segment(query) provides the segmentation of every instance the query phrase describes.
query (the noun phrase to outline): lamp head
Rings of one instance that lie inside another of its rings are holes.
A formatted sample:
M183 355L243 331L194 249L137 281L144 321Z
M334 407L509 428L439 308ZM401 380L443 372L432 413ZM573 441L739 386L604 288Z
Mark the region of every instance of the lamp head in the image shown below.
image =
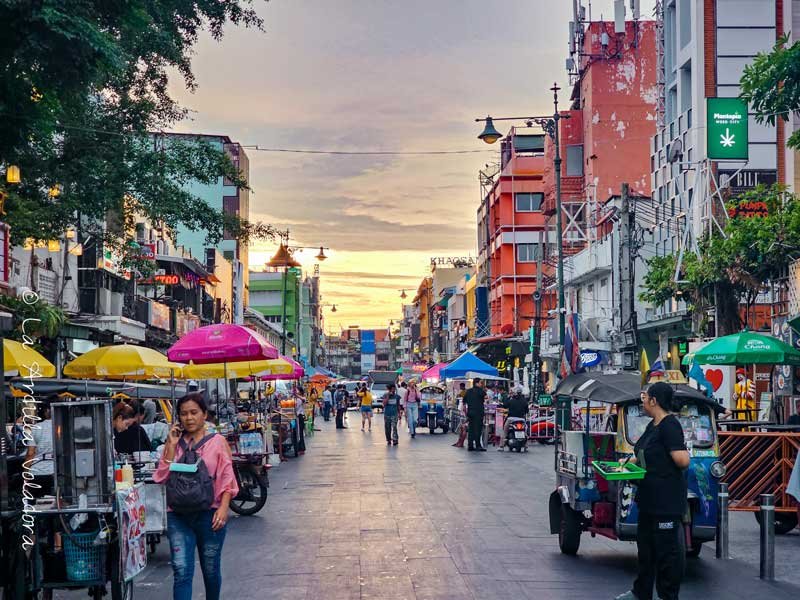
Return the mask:
M406 289L403 289L400 296L401 299L405 299L407 298L407 294L405 290Z
M325 255L323 246L322 248L321 246L320 249L319 253L315 258L319 261L321 262L329 258Z
M272 267L297 267L301 265L293 257L285 244L281 244L273 257L267 264Z
M477 137L482 140L488 144L492 144L502 137L502 134L494 127L492 118L488 115L485 122L485 127L482 133Z
M337 308L335 304L333 306L332 304L331 312L333 313L337 312Z

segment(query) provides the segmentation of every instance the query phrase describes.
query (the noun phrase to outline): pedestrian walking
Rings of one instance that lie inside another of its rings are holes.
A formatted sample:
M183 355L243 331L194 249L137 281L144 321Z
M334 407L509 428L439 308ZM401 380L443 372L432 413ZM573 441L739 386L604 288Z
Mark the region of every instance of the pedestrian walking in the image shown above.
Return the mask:
M334 400L336 408L336 429L343 429L347 427L344 424L344 418L347 407L347 393L344 385L340 384L334 396Z
M487 451L482 445L482 435L485 407L486 392L484 389L484 382L479 378L473 379L473 387L468 390L464 397L464 401L467 407L468 429L468 451Z
M387 445L398 445L398 431L397 426L401 408L401 397L397 394L395 384L390 384L386 392L383 397L385 437L386 435Z
M304 390L301 386L296 389L294 393L296 421L293 431L293 439L294 453L295 457L305 454L305 421L306 423Z
M642 395L643 410L652 419L634 447L634 456L631 460L647 470L646 475L637 485L636 503L639 511L637 531L638 565L638 576L631 591L618 596L616 600L652 600L654 584L660 600L678 600L686 553L683 517L687 510L687 485L683 471L690 465L690 457L685 445L682 427L673 411L673 389L668 383L660 382L652 384Z
M408 385L405 397L405 413L411 438L415 438L417 423L419 419L419 406L421 397L417 387L417 382L412 380Z
M373 399L372 393L368 389L365 383L362 384L360 389L357 393L362 419L361 431L365 432L365 426L368 422L368 431L371 432L372 419L373 413L372 405Z
M332 386L328 385L325 389L323 393L323 417L326 422L330 421L330 416L333 405L333 399Z
M219 600L222 580L221 560L230 500L237 495L239 490L234 473L230 449L224 436L206 430L207 407L200 393L189 393L178 400L177 407L180 422L173 425L164 447L163 455L153 476L154 481L167 485L168 533L174 578L173 585L173 600L191 600L196 550L198 555L204 583L206 600ZM181 471L171 467L176 463L184 465ZM188 470L189 465L195 466L193 471Z
M397 392L401 399L400 404L402 408L407 417L407 413L405 413L406 399L407 394L408 390L408 382L402 381L398 384Z

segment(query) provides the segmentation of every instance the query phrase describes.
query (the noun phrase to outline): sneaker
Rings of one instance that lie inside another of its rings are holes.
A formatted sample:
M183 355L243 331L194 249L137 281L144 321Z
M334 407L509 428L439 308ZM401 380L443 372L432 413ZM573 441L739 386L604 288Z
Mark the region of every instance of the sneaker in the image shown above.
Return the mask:
M468 451L475 451L476 449L472 447L468 447Z
M411 434L411 438L413 439L415 438L415 434Z
M361 432L365 432L365 430L362 426L361 431Z
M395 441L394 440L393 445L396 446L398 445L398 441Z
M499 452L503 452L504 451L504 447L500 446L502 447L497 448L498 453Z
M482 447L481 448L477 448L476 451L485 452L487 451L487 449Z
M638 600L638 598L632 591L628 591L616 597L615 600Z

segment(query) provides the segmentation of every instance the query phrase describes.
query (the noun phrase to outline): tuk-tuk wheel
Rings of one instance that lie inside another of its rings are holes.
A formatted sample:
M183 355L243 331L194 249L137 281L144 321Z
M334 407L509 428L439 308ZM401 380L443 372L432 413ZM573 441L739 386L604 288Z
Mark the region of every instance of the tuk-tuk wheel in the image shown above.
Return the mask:
M572 555L576 555L580 546L581 528L581 524L579 514L566 504L562 504L561 511L561 522L558 537L560 550L563 554Z
M783 535L792 531L798 524L798 515L794 513L775 513L775 524L774 528L777 535ZM753 514L760 526L761 524L761 513L757 511Z

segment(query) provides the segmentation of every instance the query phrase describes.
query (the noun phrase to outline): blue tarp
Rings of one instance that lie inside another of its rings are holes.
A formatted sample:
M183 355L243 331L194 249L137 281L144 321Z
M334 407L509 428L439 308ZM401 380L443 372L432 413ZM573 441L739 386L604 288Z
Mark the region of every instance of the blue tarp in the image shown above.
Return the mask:
M467 372L474 372L489 375L498 376L498 370L494 367L483 361L470 352L465 352L458 358L440 371L440 379L450 379L464 377Z

